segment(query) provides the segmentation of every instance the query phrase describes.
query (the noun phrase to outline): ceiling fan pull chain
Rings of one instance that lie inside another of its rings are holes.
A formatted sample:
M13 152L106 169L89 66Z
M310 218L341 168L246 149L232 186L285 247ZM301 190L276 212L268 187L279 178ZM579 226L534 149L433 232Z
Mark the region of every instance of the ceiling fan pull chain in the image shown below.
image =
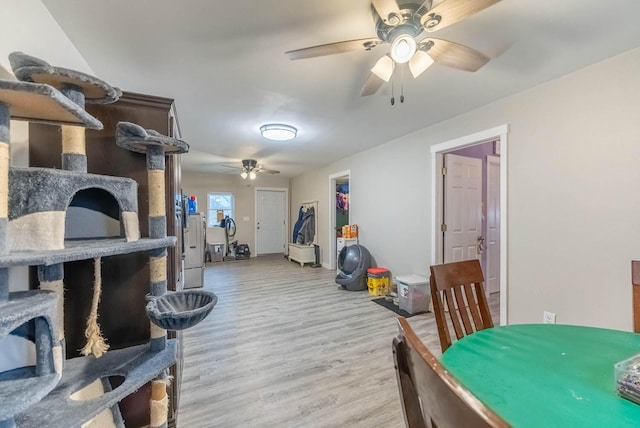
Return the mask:
M401 92L400 101L402 103L404 103L403 86L403 73L404 67L401 67L400 74L400 81L401 89L400 87Z
M392 107L395 103L394 92L394 79L392 75L391 82L391 100L390 100Z

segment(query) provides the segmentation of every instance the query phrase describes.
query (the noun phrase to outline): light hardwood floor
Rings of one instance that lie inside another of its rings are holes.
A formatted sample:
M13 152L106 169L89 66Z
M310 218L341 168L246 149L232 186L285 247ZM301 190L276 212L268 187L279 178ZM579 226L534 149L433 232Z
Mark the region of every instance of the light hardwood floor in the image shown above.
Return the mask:
M335 282L335 272L321 268L301 267L280 255L259 257L248 260L209 264L205 271L205 288L214 292L220 299L209 317L195 327L184 332L184 369L178 424L179 428L240 427L404 427L392 358L391 343L397 332L396 314L372 302L367 292L342 291ZM435 355L441 355L434 316L430 313L412 317L408 321ZM491 296L490 302L493 318L498 321L498 296Z

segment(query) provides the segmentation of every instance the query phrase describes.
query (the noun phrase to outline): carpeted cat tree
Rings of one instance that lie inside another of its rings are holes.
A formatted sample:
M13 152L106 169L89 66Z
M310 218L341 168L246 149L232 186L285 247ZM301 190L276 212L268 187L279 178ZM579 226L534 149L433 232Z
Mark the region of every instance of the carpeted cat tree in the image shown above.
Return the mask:
M215 294L205 291L167 292L167 248L175 245L176 237L166 237L164 173L165 154L188 152L187 143L129 123L118 123L117 142L119 146L146 154L149 180L149 238L140 238L137 199L137 182L127 178L88 174L85 144L85 128L102 130L102 123L84 110L85 103L110 103L118 100L121 91L94 77L75 71L53 66L37 58L16 52L10 55L10 63L19 82L0 80L0 339L8 335L20 336L34 342L36 350L36 364L0 373L0 427L77 427L112 408L113 426L124 426L116 403L152 380L150 411L151 427L167 427L167 369L175 363L176 342L167 339L166 330L189 328L205 318L217 302ZM97 317L101 286L101 257L147 251L150 257L150 291L146 311L150 319L150 340L149 344L111 351L102 336ZM93 301L85 333L88 342L81 352L86 356L64 361L64 262L94 259ZM9 128L11 119L41 122L61 126L63 170L40 168L10 168ZM66 216L70 204L84 204L90 209L106 205L98 200L106 195L115 200L121 225L121 238L65 240L65 234L74 226ZM8 267L22 265L37 266L40 290L9 293ZM116 386L108 380L115 377L122 379Z

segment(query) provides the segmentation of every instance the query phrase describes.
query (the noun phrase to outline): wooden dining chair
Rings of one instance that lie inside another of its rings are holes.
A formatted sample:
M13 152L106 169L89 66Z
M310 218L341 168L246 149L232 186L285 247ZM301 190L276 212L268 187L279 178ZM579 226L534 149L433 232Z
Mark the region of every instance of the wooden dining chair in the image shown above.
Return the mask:
M632 269L632 291L633 309L633 313L634 333L640 333L640 261L631 261Z
M484 278L479 260L470 260L431 266L430 286L432 301L442 352L445 352L452 342L448 324L445 315L444 303L446 304L451 322L457 339L461 339L465 335L487 328L492 328L493 324L483 286Z
M509 427L508 423L497 414L483 404L468 390L463 387L440 363L417 336L404 317L398 318L399 334L393 341L394 360L399 391L406 427L411 428L430 428L489 427L498 428Z

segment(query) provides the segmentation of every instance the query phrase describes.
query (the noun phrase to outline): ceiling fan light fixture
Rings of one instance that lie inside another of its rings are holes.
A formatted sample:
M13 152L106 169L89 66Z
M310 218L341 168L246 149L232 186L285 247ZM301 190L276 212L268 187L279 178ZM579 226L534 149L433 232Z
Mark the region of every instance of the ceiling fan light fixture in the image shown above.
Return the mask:
M391 57L395 62L400 64L408 62L412 57L416 51L417 45L415 40L413 36L406 33L402 33L392 40L390 52Z
M294 139L297 135L297 128L289 125L283 124L267 124L260 127L260 132L263 137L271 140L280 141L285 141Z
M248 177L248 173L245 171L244 171L240 174L243 179L246 179Z
M250 171L252 172L249 172L249 179L251 180L255 180L256 178L256 173L254 171Z
M371 72L381 79L385 81L385 82L389 82L393 73L394 68L394 64L392 59L389 56L385 55L379 59L371 70Z
M429 56L427 52L420 50L418 50L414 55L409 62L409 67L410 71L414 78L416 78L424 72L428 68L434 63L434 60Z

